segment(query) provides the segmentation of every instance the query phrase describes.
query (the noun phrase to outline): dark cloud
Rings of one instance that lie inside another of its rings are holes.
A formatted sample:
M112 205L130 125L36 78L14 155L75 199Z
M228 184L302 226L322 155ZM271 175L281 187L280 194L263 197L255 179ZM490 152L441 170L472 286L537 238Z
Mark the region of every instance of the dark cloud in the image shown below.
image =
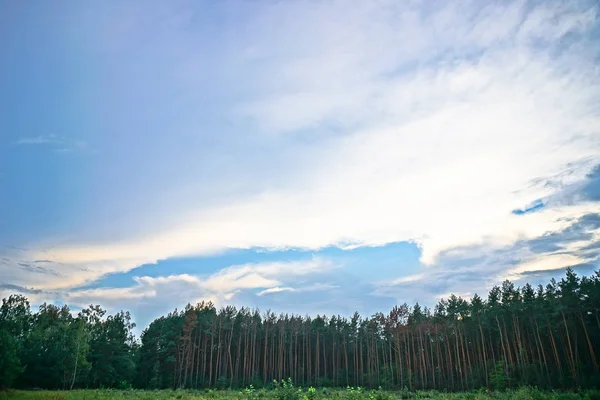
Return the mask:
M516 215L522 215L541 210L546 207L557 206L570 206L589 201L595 202L600 200L600 164L594 165L584 178L572 183L567 183L564 181L572 181L574 173L580 174L582 169L588 170L595 163L588 159L581 163L573 164L569 164L565 170L554 176L550 177L541 177L531 181L532 186L541 186L552 189L554 194L537 200L533 203L521 209L516 209L511 212Z
M595 201L600 201L600 164L595 166L593 170L587 175L587 179L582 190L582 194L586 200Z
M555 278L559 275L564 275L567 269L570 268L580 276L593 274L600 266L600 258L593 261L573 265L553 270L527 271L520 274L521 278L516 281L516 283L523 284L528 283L532 284L536 283L547 282L552 278Z
M600 241L598 242L594 242L581 248L580 250L585 251L592 251L596 250L600 251Z
M578 224L582 227L588 229L596 229L600 228L600 213L590 213L583 216L579 218Z
M572 165L565 171L555 177L549 178L539 178L532 181L532 185L541 185L555 189L555 194L544 198L538 199L525 207L512 210L511 213L515 215L524 215L540 211L548 206L567 205L575 205L584 201L600 201L600 163L589 172L584 179L572 184L565 184L563 181L582 167L577 165ZM589 222L598 224L597 220ZM555 246L551 248L557 250Z
M58 272L50 268L44 267L37 265L36 266L34 261L34 263L22 262L18 262L17 264L20 268L29 272L39 273L44 274L48 274L56 276L62 276Z
M513 276L515 283L521 285L527 282L534 284L548 282L552 277L557 278L563 275L566 268L571 266L579 275L590 275L600 267L600 242L594 241L594 233L600 229L600 213L589 213L571 221L567 228L554 232L549 232L537 238L519 241L513 245L498 249L483 245L474 245L455 248L440 253L435 266L428 267L425 271L426 278L414 281L382 284L379 294L401 298L429 298L433 299L442 294L454 293L458 295L464 293L485 295L493 285L499 285L512 268L524 262L530 261L532 252L538 255L549 254L570 254L578 256L583 262L572 265L558 265L557 269L549 270L526 271ZM576 250L570 250L568 245L581 241L589 241L586 245Z
M581 217L562 231L548 233L538 238L532 239L521 243L527 246L531 252L540 254L554 252L563 250L571 243L579 241L589 241L593 239L595 230L600 229L600 214L596 213L590 213Z
M13 245L6 245L3 247L10 250L23 251L28 251L28 249L26 248L21 247Z
M43 290L39 289L27 288L17 285L5 283L1 283L0 286L0 290L3 290L17 292L25 294L36 294L45 293Z

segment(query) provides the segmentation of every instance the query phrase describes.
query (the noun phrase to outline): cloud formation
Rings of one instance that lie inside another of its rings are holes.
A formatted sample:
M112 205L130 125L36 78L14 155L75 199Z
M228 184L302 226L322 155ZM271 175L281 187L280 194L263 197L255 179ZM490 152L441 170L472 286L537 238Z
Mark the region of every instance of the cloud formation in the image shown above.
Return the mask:
M49 146L55 153L67 153L76 150L83 150L88 148L88 143L82 140L74 140L53 134L49 134L47 135L43 135L27 137L23 137L14 142L16 145L23 146Z
M431 278L431 289L420 289L422 296L532 272L592 261L597 232L589 220L598 210L597 181L600 162L600 79L597 61L598 5L591 2L429 2L363 1L350 8L343 2L297 2L267 5L256 3L220 10L233 22L217 35L223 45L199 55L194 46L204 35L193 26L196 9L176 6L146 13L147 19L130 18L138 12L126 13L119 22L100 14L99 21L117 22L110 35L83 35L100 54L133 54L145 60L171 59L150 72L165 78L149 89L142 80L130 85L126 105L172 93L161 85L179 89L177 108L155 107L167 120L165 132L152 132L150 121L141 126L118 126L125 132L145 131L112 137L116 149L97 170L101 195L125 205L107 219L101 202L86 205L91 216L79 230L69 235L31 239L27 251L4 255L11 261L0 265L6 283L48 290L76 288L105 276L170 258L214 254L232 249L306 249L314 252L325 247L379 246L404 240L419 244L426 273L402 277L376 289L380 295L396 296L397 289ZM257 290L261 298L295 294L303 288L289 284L275 272L281 265L239 266L206 277L178 274L139 278L133 288L73 291L73 298L96 297L104 290L108 297L159 297L163 288L222 301L244 290ZM191 111L180 125L179 110L199 110L198 94L206 91L215 98L209 103L231 126L218 136ZM164 143L157 138L172 135L177 139L159 147L162 163L142 159L139 166L124 156L144 151L138 143ZM298 264L288 270L291 275L316 273L329 266L313 262ZM121 157L128 159L114 175L102 175ZM161 37L154 49L146 49L143 38L153 38L158 31ZM146 190L137 182L148 180L164 190ZM39 259L52 261L40 267L31 262ZM123 70L138 71L135 61ZM211 131L210 140L198 131ZM27 139L33 144L44 137Z
M427 299L445 297L452 293L468 298L476 293L484 296L490 288L507 279L515 282L543 282L557 275L561 275L567 267L573 268L576 272L588 274L600 267L600 215L596 212L583 215L575 219L570 219L566 227L559 231L549 232L536 238L520 240L506 247L494 247L477 245L458 248L443 252L440 256L438 265L430 268L427 273L408 276L388 282L376 282L374 295L395 297L402 302L407 298L416 301L420 298Z
M48 135L43 135L32 137L25 137L20 139L15 142L15 144L20 145L33 145L52 144L60 142L60 138L53 134Z
M241 294L255 294L259 296L283 291L298 292L313 292L331 290L338 286L327 283L302 284L302 278L308 275L312 277L321 277L336 267L330 260L315 258L298 261L257 263L231 266L210 274L177 274L156 277L138 276L134 278L135 284L130 286L117 288L105 287L64 290L51 290L35 289L9 284L0 284L0 295L3 297L11 293L20 293L28 296L32 304L40 304L45 301L66 303L77 308L84 308L91 304L100 304L112 311L117 311L127 304L137 312L137 316L145 323L150 322L145 320L151 315L156 316L157 308L164 313L171 311L172 307L182 306L188 303L194 304L203 301L212 301L218 308L233 302L240 302L235 297ZM251 306L242 299L242 305Z

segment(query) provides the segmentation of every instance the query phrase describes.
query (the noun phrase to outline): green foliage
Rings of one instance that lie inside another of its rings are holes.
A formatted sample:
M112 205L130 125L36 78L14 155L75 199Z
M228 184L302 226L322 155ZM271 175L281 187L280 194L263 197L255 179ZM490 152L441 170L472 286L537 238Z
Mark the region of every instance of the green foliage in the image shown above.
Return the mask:
M291 378L286 379L279 382L275 380L273 382L273 390L276 400L304 400L304 396L301 388L295 387L293 383Z
M369 399L372 400L390 400L394 399L394 398L393 394L387 391L382 390L381 386L376 390L372 390L369 394Z
M250 385L246 388L240 393L243 399L248 400L258 400L259 398L258 394L256 390L253 385Z
M526 400L524 399L533 400L543 400L547 398L545 393L542 392L535 388L529 387L522 387L514 392L513 396L515 400Z
M403 398L451 398L450 394L430 391L458 392L468 390L456 398L483 399L491 389L499 399L507 393L522 398L536 396L536 387L547 389L599 388L600 374L600 272L581 278L568 269L564 278L536 288L526 284L521 288L508 281L491 289L486 299L476 295L469 301L454 295L439 301L433 311L418 304L412 307L406 304L393 307L388 314L379 313L363 318L357 313L350 317L318 315L314 318L283 314L225 307L218 310L209 302L191 305L152 321L137 341L131 332L134 326L128 311L109 315L99 306L90 306L75 316L68 307L44 304L33 314L24 296L9 296L0 306L0 387L56 389L114 388L132 392L136 389L173 389L176 396L185 396L184 388L209 389L200 397L217 398L228 389L246 387L236 394L248 400L271 398L279 400L315 400L326 398L345 400L387 400L392 396ZM560 392L552 396L568 398L571 394ZM591 400L596 394L589 392Z
M241 392L229 390L219 391L211 389L205 391L183 390L166 390L158 391L128 390L124 391L111 389L95 390L49 391L16 391L0 392L0 400L18 399L29 400L79 400L83 399L98 400L165 400L169 399L192 400L210 399L229 400L247 399L246 395L250 395L252 399L276 400L280 398L283 386L280 382L277 388L270 390L262 390L252 391L249 387ZM309 397L310 389L301 392L304 399L317 400L349 400L353 399L362 400L377 400L378 391L386 399L420 399L443 400L586 400L598 400L598 391L591 391L575 393L563 392L546 392L530 387L524 387L516 390L499 393L490 393L478 390L470 392L446 393L435 391L418 391L412 392L403 390L399 392L374 390L370 391L359 390L355 387L350 390L330 389L325 396L321 391L313 390L314 397Z
M363 391L361 387L355 387L357 388L351 387L347 387L346 392L346 396L344 397L348 400L360 400L363 396Z
M587 391L584 396L584 400L600 400L600 390L589 390L591 391Z
M24 340L28 333L30 320L31 316L28 302L23 296L17 295L13 295L7 299L3 299L0 309L0 389L11 387L13 383L16 379L23 371L21 356Z
M8 333L6 329L0 329L0 389L11 387L12 384L22 371L20 360L18 354L18 347L17 342L13 336Z
M504 361L498 361L495 366L495 369L491 371L490 376L490 383L493 389L498 390L505 390L508 385L508 378L505 371L505 365Z

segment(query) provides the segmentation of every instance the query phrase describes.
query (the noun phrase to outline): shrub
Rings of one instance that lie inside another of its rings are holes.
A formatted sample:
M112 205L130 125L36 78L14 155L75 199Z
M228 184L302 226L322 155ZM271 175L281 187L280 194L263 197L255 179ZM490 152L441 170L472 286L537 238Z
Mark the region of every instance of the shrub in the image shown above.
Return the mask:
M283 380L279 382L275 380L273 382L273 387L275 394L276 400L303 400L303 394L301 388L296 388L293 383L291 378L288 378L288 380Z
M498 361L496 364L495 369L490 372L490 384L494 390L505 390L508 385L508 378L505 371L505 366L504 361Z
M259 398L257 393L253 385L251 384L245 389L241 392L242 398L246 399L247 400L256 400Z
M584 397L585 400L600 400L600 391L596 390L591 390L586 393Z
M512 394L512 398L516 400L543 400L548 398L546 394L536 388L528 387L521 387Z
M307 400L315 400L317 396L317 392L315 388L311 386L311 387L308 388L305 396Z

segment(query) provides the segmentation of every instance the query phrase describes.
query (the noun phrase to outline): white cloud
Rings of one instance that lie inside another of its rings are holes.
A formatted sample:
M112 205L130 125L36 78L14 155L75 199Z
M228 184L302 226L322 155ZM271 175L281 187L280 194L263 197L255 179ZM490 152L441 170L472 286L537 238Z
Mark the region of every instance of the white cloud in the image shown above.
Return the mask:
M53 134L49 134L47 135L43 135L28 137L24 137L17 140L14 144L21 146L33 146L46 145L50 146L55 153L68 153L74 150L86 150L89 146L87 142L82 140L74 140Z
M570 254L550 253L552 254L543 255L539 256L532 260L521 263L518 267L508 270L505 279L511 280L515 280L519 279L519 275L526 272L551 271L557 269L580 264L586 261L585 258Z
M102 287L90 289L33 290L12 285L0 285L0 294L3 298L15 293L22 293L28 298L33 306L46 302L50 303L61 302L73 307L84 308L91 304L100 304L112 314L124 308L130 310L143 329L153 318L171 311L176 307L180 309L189 303L194 304L203 301L210 301L218 307L234 304L240 306L252 306L247 297L237 297L254 293L255 289L264 289L257 293L258 296L285 291L301 292L329 290L338 286L325 283L307 283L296 289L289 286L297 282L299 278L329 271L336 266L326 259L316 257L305 261L274 262L234 265L206 275L176 274L156 277L144 276L134 277L135 284L125 287Z
M148 297L156 297L156 292L152 290L132 290L129 288L98 288L96 289L88 289L71 291L67 294L69 302L79 305L101 300L103 301L118 300L133 300Z
M321 283L315 283L310 285L298 287L297 288L286 286L282 287L278 286L266 289L262 291L257 294L258 296L262 296L266 294L270 294L284 292L291 292L298 293L316 291L321 291L335 289L340 287L337 285Z
M549 232L531 240L525 238L502 246L495 242L450 249L441 253L437 264L428 269L425 273L406 276L393 280L373 282L374 288L372 295L395 298L397 302L428 301L428 305L433 306L433 299L446 298L452 293L466 298L476 293L485 296L492 287L508 279L519 284L527 282L532 284L547 283L550 278L564 276L564 268L571 267L579 273L590 273L600 260L600 252L594 248L586 250L586 246L598 242L600 238L600 230L597 224L597 206L595 212L578 219L566 217L561 230ZM534 214L523 216L529 219Z
M258 293L257 295L260 296L267 294L277 293L286 291L289 292L294 292L297 290L291 287L274 287L272 288L266 289Z
M254 91L232 106L234 119L241 116L252 119L263 135L252 140L278 144L283 152L296 147L298 156L286 164L268 166L284 176L271 186L270 176L255 176L268 182L260 193L229 197L218 205L173 211L173 227L147 232L117 241L46 241L27 256L39 259L42 249L50 248L52 260L60 264L61 277L23 276L21 282L48 288L75 286L102 276L171 257L207 254L234 248L320 248L331 245L376 245L405 240L417 241L423 251L422 262L432 265L442 251L479 244L494 249L564 227L567 220L597 209L597 204L553 205L532 215L514 216L510 211L557 192L556 188L530 183L537 178L558 175L568 163L594 160L568 177L579 181L600 158L600 115L595 108L600 95L596 51L586 42L597 19L597 9L556 2L540 4L530 11L521 1L481 8L479 3L450 2L439 8L420 4L426 11L400 2L360 2L353 8L342 2L292 2L264 8L241 28L231 28L245 52L232 49L227 55L240 70L246 67L253 73ZM232 293L243 288L283 289L277 265L241 267L208 277L201 284L192 278L172 278L183 285L200 286L210 293ZM137 281L146 285L160 285L158 278ZM298 274L297 268L289 268L288 274Z
M137 285L124 288L106 288L69 290L67 296L70 303L79 305L89 303L91 299L106 301L151 298L163 298L167 296L172 300L177 300L184 304L193 300L209 300L218 305L224 305L225 302L230 301L243 290L256 289L264 289L259 295L287 290L296 291L290 287L280 287L282 283L291 283L300 276L329 270L332 264L324 259L314 258L310 260L299 261L247 264L230 266L208 275L201 275L179 274L155 277L143 276L134 278ZM299 288L298 291L317 290L322 290L333 287L325 284L316 284Z
M15 144L20 145L35 145L48 144L59 143L62 139L52 133L48 135L43 135L32 137L24 137L16 141Z
M392 284L396 285L397 284L401 284L405 283L416 282L421 280L426 277L425 276L424 272L419 274L410 275L399 278L398 278L392 281Z

